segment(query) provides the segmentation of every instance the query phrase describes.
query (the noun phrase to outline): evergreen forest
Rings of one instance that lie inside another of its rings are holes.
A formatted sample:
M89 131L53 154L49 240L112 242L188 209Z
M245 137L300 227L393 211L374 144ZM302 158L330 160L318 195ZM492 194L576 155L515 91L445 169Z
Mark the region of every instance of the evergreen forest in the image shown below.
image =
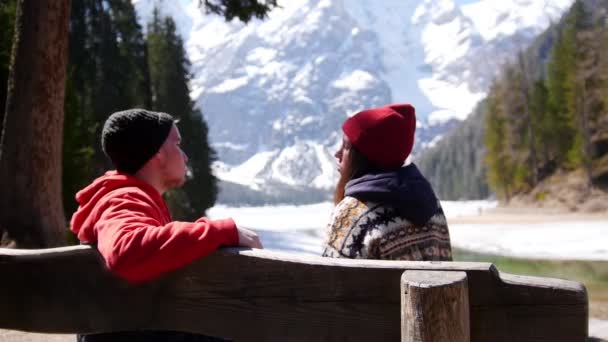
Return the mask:
M532 45L515 56L502 69L489 90L486 99L479 104L475 112L434 147L424 153L417 161L429 177L442 199L466 199L485 198L492 192L500 199L508 202L514 196L530 192L541 182L557 172L571 172L579 170L588 191L608 188L608 0L576 0L566 14L538 37Z

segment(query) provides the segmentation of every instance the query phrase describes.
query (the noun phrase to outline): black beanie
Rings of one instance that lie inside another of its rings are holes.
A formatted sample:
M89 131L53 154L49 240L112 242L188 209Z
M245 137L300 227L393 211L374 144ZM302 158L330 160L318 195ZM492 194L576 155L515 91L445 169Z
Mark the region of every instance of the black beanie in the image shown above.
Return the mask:
M148 111L143 109L131 109L114 113L106 120L103 128L101 140L103 151L109 158L119 172L134 174L149 160L157 153L167 138L174 122L173 116L165 113Z

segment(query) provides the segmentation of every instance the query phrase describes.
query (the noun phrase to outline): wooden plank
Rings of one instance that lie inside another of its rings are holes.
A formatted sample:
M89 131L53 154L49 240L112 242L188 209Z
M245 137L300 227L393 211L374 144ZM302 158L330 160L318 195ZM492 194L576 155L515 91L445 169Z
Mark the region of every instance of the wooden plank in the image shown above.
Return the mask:
M257 250L224 249L153 282L137 285L129 284L108 273L99 254L87 245L57 249L24 251L0 249L0 328L57 333L85 333L141 329L166 329L196 332L229 338L238 341L358 341L377 340L396 341L400 339L400 280L404 270L462 271L467 274L471 312L471 341L584 341L587 333L587 295L583 285L569 281L499 274L492 264L483 263L437 262L413 262L333 259L301 256Z
M401 341L406 342L470 342L469 307L467 277L465 272L443 271L404 271L401 280Z

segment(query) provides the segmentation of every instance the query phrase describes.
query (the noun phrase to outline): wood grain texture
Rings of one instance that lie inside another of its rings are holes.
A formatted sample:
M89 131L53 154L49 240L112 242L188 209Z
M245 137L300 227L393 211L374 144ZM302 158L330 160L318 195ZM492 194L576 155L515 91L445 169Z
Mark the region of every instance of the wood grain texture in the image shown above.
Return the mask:
M587 337L587 295L583 285L571 281L504 275L500 275L492 264L482 263L349 260L298 256L259 250L223 249L184 268L149 283L133 285L116 278L105 270L103 261L97 251L87 246L32 251L0 249L0 272L3 276L0 291L0 328L57 333L86 333L141 329L167 329L195 332L244 341L399 341L401 337L401 277L405 270L460 271L467 273L472 341L584 341Z
M465 272L443 271L405 271L401 279L401 320L402 331L401 336L402 342L470 342L469 307L467 277Z

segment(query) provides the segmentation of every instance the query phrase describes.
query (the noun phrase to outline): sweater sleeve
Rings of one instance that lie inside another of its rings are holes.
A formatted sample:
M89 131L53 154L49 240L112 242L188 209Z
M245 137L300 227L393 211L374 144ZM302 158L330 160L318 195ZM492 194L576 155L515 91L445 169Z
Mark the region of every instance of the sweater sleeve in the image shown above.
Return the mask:
M352 244L352 237L351 232L360 213L362 203L351 197L347 197L335 206L326 229L326 238L323 247L322 256L326 257L341 258L356 258L356 254L359 250L354 250L350 247Z
M136 194L128 193L110 200L102 215L95 225L99 251L104 258L108 268L114 273L132 282L138 282L152 279L166 272L181 268L197 259L207 255L222 245L238 245L238 233L233 219L219 220L210 220L206 218L201 218L195 222L180 222L176 221L166 224L162 224L157 208L143 196Z

